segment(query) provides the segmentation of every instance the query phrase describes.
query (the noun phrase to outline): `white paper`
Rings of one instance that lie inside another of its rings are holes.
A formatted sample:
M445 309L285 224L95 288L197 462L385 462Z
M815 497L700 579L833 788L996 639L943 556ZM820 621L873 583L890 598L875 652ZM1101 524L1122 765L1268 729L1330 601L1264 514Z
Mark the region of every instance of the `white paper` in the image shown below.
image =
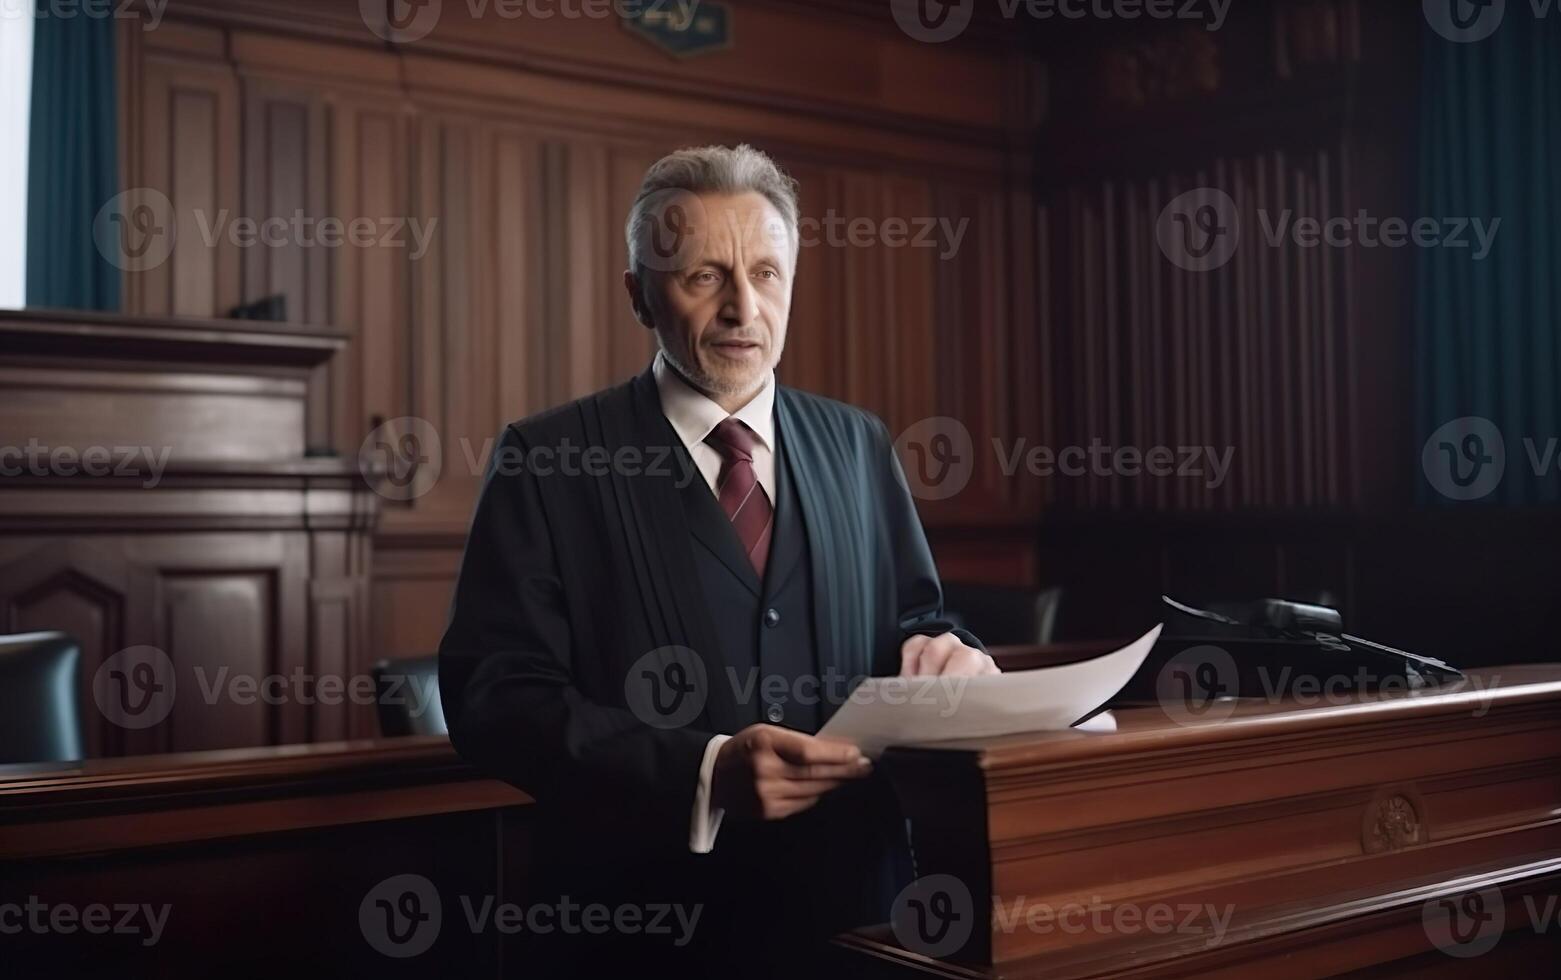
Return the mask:
M1143 636L1115 652L1073 664L977 677L897 677L865 679L819 732L819 736L851 742L873 759L890 745L918 745L957 739L1066 729L1110 699L1134 676L1163 628L1159 624ZM1105 721L1092 719L1080 728L1087 730L1111 730Z
M1108 733L1117 731L1116 719L1110 710L1101 712L1071 726L1074 730L1101 733Z

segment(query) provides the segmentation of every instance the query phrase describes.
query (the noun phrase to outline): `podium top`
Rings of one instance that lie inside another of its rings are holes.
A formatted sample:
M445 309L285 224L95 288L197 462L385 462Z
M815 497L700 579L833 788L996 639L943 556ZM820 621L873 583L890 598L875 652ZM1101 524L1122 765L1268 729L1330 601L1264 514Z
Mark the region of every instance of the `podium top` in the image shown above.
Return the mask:
M1561 700L1561 664L1545 663L1471 669L1463 680L1420 690L1386 690L1368 695L1342 692L1344 677L1332 691L1322 685L1313 693L1274 699L1232 699L1216 702L1197 712L1182 704L1140 704L1112 709L1117 729L1111 732L1057 731L955 740L888 750L894 754L955 752L972 754L982 769L1019 768L1142 754L1147 751L1189 748L1259 738L1291 736L1332 729L1464 715L1481 718L1495 711Z

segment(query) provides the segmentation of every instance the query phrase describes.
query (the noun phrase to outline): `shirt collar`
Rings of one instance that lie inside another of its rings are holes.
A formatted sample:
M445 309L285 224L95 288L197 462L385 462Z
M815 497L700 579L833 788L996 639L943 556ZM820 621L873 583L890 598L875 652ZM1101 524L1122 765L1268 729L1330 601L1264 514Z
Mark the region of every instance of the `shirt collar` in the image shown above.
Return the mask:
M687 449L703 444L705 438L729 415L723 408L690 384L667 362L664 353L658 351L653 364L653 372L663 411ZM743 406L731 415L744 423L756 434L764 446L773 452L775 384L774 374L771 370L757 393Z

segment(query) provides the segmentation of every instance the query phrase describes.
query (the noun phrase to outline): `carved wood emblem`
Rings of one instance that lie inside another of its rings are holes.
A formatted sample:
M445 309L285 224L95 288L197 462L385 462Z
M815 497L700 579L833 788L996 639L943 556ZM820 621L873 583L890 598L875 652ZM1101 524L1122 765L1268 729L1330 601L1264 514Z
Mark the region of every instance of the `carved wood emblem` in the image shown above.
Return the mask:
M1164 34L1147 41L1125 45L1105 51L1101 59L1102 100L1106 105L1117 108L1140 109L1158 104L1208 95L1218 90L1220 83L1219 49L1206 30L1187 29Z
M1363 848L1366 853L1378 853L1394 851L1425 842L1426 834L1418 806L1410 797L1402 793L1378 797L1368 805L1363 826Z

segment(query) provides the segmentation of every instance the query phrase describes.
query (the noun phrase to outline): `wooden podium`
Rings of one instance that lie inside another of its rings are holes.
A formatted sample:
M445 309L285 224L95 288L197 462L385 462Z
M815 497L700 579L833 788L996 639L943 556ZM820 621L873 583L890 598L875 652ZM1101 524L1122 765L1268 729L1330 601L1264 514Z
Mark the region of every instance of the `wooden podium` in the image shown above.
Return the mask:
M1429 694L1318 697L1315 703L1214 703L1199 713L1183 705L1119 708L1114 733L1055 732L888 750L882 761L911 819L918 882L901 895L890 924L841 936L835 944L860 975L1030 978L1171 977L1465 976L1513 967L1555 967L1561 943L1561 714L1561 665L1490 668Z

